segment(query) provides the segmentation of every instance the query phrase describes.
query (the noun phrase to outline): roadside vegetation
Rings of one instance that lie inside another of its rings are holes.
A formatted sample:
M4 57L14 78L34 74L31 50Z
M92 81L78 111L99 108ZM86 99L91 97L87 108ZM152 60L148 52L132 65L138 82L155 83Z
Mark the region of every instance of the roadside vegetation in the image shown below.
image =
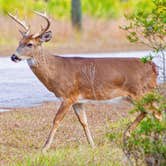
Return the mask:
M166 52L165 54L166 44L166 0L154 0L153 3L153 8L149 11L145 11L141 9L137 11L130 15L125 15L128 21L128 25L121 28L128 32L127 38L130 42L135 43L141 43L149 47L153 52L147 55L141 59L143 63L147 63L148 61L152 61L153 58L157 56L162 61L162 66L159 70L160 74L160 78L163 82L156 89L153 93L145 95L141 100L135 102L134 112L138 112L146 114L147 117L140 124L136 130L132 133L131 137L125 140L125 146L126 154L130 162L136 165L141 165L144 163L149 166L154 165L162 166L166 165L166 130L166 84ZM158 113L158 117L154 116L154 112ZM154 106L154 103L159 106ZM148 113L150 109L152 112Z
M99 0L96 4L96 0L82 0L82 7L83 15L85 15L97 18L104 18L108 19L120 17L126 12L132 12L140 8L143 10L149 10L152 8L153 4L151 0L103 0ZM23 15L31 14L32 10L46 11L51 15L56 18L61 18L70 19L71 4L71 0L48 0L47 2L43 0L33 0L19 1L19 3L18 4L18 0L0 0L0 4L1 4L0 8L0 12L6 15L8 11L13 12L17 10Z
M134 109L132 109L132 113L136 112L143 113L147 116L145 118L139 125L134 132L133 131L130 137L126 138L125 134L124 136L124 148L126 155L127 155L130 162L137 166L138 165L139 166L145 163L149 166L152 165L164 166L166 163L166 144L165 140L166 132L166 100L165 96L158 92L154 92L152 93L146 94L143 98L139 100L134 103ZM154 103L158 105L159 106L154 106Z

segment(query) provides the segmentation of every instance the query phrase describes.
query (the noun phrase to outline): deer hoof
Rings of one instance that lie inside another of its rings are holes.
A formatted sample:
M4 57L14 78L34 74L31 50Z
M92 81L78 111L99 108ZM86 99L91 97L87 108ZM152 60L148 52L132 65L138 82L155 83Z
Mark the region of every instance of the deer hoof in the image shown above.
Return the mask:
M131 134L128 130L125 135L126 137L130 137L131 135Z

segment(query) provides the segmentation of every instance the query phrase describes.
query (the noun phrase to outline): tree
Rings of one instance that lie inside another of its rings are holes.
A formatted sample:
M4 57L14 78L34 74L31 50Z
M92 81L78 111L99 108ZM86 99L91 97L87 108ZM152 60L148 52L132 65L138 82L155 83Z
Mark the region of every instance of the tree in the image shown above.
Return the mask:
M82 13L81 4L81 0L72 0L72 4L71 7L72 5L71 14L72 22L73 28L74 26L77 30L81 30L82 26Z
M147 10L148 11L143 11L142 9L138 9L135 13L131 15L127 15L126 17L130 24L123 27L122 28L128 32L128 34L127 38L128 38L130 42L138 42L142 43L150 48L151 48L154 53L155 54L143 58L144 63L148 60L152 60L153 56L157 56L161 59L162 63L162 68L160 68L160 71L162 78L163 81L166 82L166 58L165 54L166 44L166 0L153 0L154 6L151 11Z

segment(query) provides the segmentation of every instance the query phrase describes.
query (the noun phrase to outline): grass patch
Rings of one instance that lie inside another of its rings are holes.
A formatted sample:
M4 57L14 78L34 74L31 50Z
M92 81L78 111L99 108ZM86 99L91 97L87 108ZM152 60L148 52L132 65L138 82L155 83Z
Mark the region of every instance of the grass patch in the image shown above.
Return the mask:
M14 166L46 166L65 165L69 166L96 165L112 166L125 165L127 162L122 150L122 134L127 125L131 121L131 116L127 113L130 106L125 102L120 105L86 105L87 114L90 127L97 148L92 149L87 142L83 130L76 117L73 111L70 111L63 121L57 132L50 150L44 157L40 152L40 150L48 134L52 124L52 121L55 115L58 106L53 103L43 105L38 107L23 109L23 108L10 112L0 114L1 123L0 121L1 128L0 137L0 165L7 166L5 165ZM122 114L122 109L123 111L123 117Z
M108 131L103 135L99 136L95 142L96 142L96 146L93 150L89 145L82 143L84 144L69 143L68 145L59 147L54 150L53 152L53 150L44 155L40 153L36 154L32 154L28 156L24 157L23 161L20 161L15 163L9 164L12 166L53 166L57 165L59 166L63 165L70 166L86 166L84 165L93 166L121 166L127 164L127 161L123 153L121 145L122 145L122 135L124 130L127 125L131 120L127 119L121 119L116 122L115 122L110 123L109 121L103 130Z
M14 166L33 166L31 165L39 166L37 165L44 166L66 165L71 166L82 166L89 165L87 166L96 165L101 165L106 166L110 165L111 166L115 165L118 166L122 165L121 158L122 156L123 158L123 154L121 150L115 146L114 147L109 145L110 144L103 144L105 145L101 145L94 149L90 148L89 146L81 145L77 147L67 147L59 148L54 152L50 152L46 155L38 154L34 157L30 156L26 158L25 158L24 162L19 162L13 165Z

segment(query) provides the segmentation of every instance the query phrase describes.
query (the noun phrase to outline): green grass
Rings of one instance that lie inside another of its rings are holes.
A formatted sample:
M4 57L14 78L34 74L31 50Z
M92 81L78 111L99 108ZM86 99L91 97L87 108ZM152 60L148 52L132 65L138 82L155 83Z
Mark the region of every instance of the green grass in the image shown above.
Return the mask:
M127 161L123 153L122 148L122 134L127 124L132 120L126 119L121 119L116 122L108 123L103 129L103 131L107 131L104 135L98 136L96 140L95 139L96 145L97 146L93 149L86 143L76 143L70 142L65 145L66 146L62 145L54 150L53 149L46 154L44 156L43 154L39 152L36 154L32 154L27 156L25 155L23 159L23 162L22 160L15 163L12 162L12 163L8 165L15 166L56 166L54 165L63 166L86 166L84 165L91 166L121 166L125 165L125 162L127 165Z
M132 12L140 8L143 10L151 9L152 7L152 0L129 0L125 1L117 0L89 0L82 0L82 6L83 14L86 15L98 18L116 18L122 16L126 12ZM69 19L70 18L71 4L71 0L49 0L47 3L43 0L33 1L35 0L26 0L22 1L18 0L0 0L0 4L1 4L0 8L0 12L5 14L9 11L12 12L16 12L12 9L18 10L21 15L27 15L27 14L31 15L33 9L34 10L43 11L47 11L48 13L56 18L65 18Z
M31 156L25 158L24 162L19 162L15 164L11 164L11 165L16 166L53 166L57 165L59 166L63 165L74 166L86 166L84 165L92 166L96 165L97 166L101 166L99 165L106 166L118 166L122 165L121 158L123 154L121 150L115 146L111 146L107 144L101 145L98 147L94 149L90 148L89 146L81 145L77 147L67 147L59 149L58 149L54 152L50 152L46 155L38 154L35 157Z

